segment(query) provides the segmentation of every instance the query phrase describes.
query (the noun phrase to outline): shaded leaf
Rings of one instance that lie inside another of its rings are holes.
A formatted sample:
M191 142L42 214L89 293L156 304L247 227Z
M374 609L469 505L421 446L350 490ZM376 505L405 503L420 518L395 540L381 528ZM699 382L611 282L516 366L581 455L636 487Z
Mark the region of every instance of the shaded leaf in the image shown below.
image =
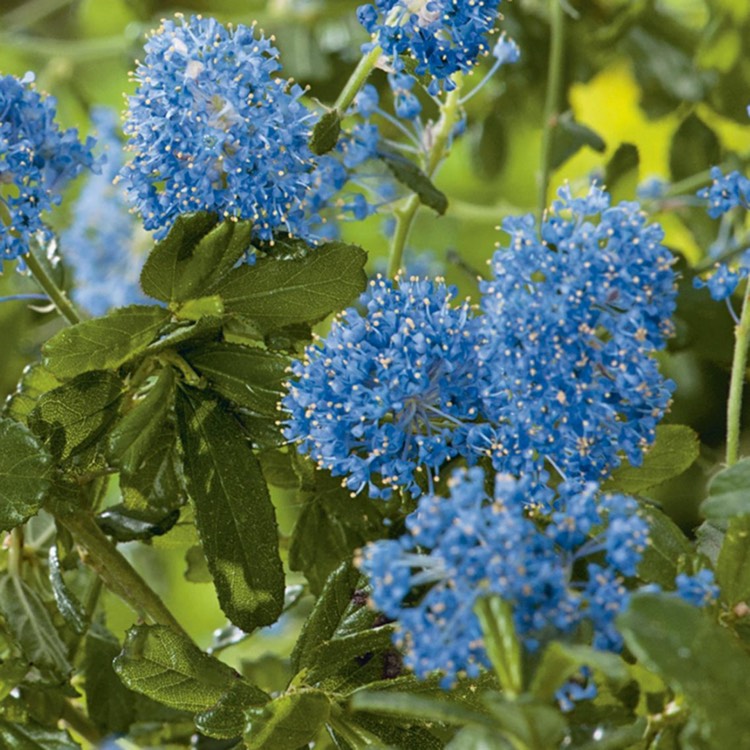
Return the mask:
M14 393L9 398L5 406L5 413L17 421L26 422L28 416L36 406L41 395L58 387L62 384L42 363L38 362L26 367Z
M0 530L9 530L23 523L38 512L50 485L48 477L51 461L51 457L45 448L30 430L22 424L11 419L0 417Z
M448 200L444 193L434 185L428 175L423 172L414 162L398 153L384 148L380 146L377 154L398 181L407 187L418 196L421 203L430 208L440 215L444 215L448 207Z
M742 516L731 521L725 536L719 555L716 568L716 576L721 589L721 598L732 607L741 602L750 603L750 516Z
M649 542L645 549L641 560L638 566L638 576L644 581L658 584L665 588L670 589L674 587L675 577L679 573L678 564L682 556L692 555L694 551L691 543L679 527L665 514L656 507L649 504L642 504L639 512L649 525Z
M23 724L13 721L0 720L0 747L4 750L80 750L80 746L73 740L67 731L47 728L32 722Z
M211 737L229 739L241 736L245 729L245 711L254 706L264 705L270 701L270 696L254 686L244 682L236 682L219 700L213 707L199 713L195 717L196 728L203 733Z
M590 128L580 123L576 122L571 112L565 112L559 116L551 133L552 142L550 156L551 167L553 170L559 168L582 148L587 146L600 153L606 151L606 143L597 133Z
M713 520L728 520L736 516L750 515L750 459L744 459L725 469L714 476L708 486L708 497L701 505L701 512L707 518Z
M179 519L180 510L176 508L165 510L154 508L139 509L126 507L125 505L115 505L107 508L96 516L96 521L100 529L106 534L119 542L124 542L138 540L144 540L163 535L173 528Z
M48 556L49 577L57 607L68 625L73 629L76 634L81 635L86 631L88 624L83 607L64 581L58 553L57 545L54 543L50 546Z
M719 163L721 159L721 145L716 134L695 112L691 112L681 123L674 135L671 142L669 158L672 181L676 182L693 176L706 169L707 165L714 165Z
M338 141L341 130L341 117L337 109L332 109L324 114L315 124L309 143L310 150L315 154L320 156L329 152L334 149Z
M274 622L282 611L284 594L284 575L278 548L278 534L275 513L259 464L235 420L223 411L218 403L196 391L181 389L176 404L187 488L195 507L196 523L222 608L232 622L247 631Z
M157 336L160 329L169 320L170 314L166 309L156 306L135 305L112 311L103 317L85 321L63 329L45 343L43 347L45 367L56 376L62 378L72 377L87 371L115 369L142 353Z

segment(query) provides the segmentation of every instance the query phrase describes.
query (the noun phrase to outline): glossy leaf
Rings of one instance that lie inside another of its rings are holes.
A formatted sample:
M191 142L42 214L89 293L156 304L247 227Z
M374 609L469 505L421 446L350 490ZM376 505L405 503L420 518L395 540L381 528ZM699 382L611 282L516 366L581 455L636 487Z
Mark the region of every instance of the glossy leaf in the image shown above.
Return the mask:
M166 510L129 508L123 505L115 505L109 507L97 515L96 520L98 525L103 532L119 542L150 539L156 536L164 535L174 527L180 517L180 511L176 508Z
M278 534L275 513L259 464L236 421L216 402L197 391L180 390L176 404L187 489L194 503L196 523L222 608L232 622L247 631L274 622L282 612L284 594L284 575L278 549Z
M169 319L171 313L162 307L135 305L115 310L103 317L85 321L64 329L47 341L43 347L45 367L58 378L70 378L87 371L115 369L142 353L150 343L156 339L159 331Z
M644 455L642 465L638 467L628 465L624 465L614 471L611 478L602 486L604 490L612 492L616 491L628 494L639 494L683 473L692 465L699 455L699 443L697 434L689 427L682 425L661 425L656 428L656 440Z
M0 418L0 530L9 530L18 526L37 513L49 488L48 474L51 462L51 457L46 449L29 429L20 423L8 418Z
M251 319L263 333L297 324L318 322L334 312L339 312L365 289L366 278L363 268L367 254L359 247L338 242L332 242L313 249L306 256L289 260L259 259L254 266L245 265L233 270L215 289L224 301L226 312Z
M197 646L166 626L137 625L128 631L122 652L114 661L115 672L127 687L165 705L192 712L204 711L212 707L232 686L239 676L230 667L202 652Z
M86 631L88 625L86 615L81 604L69 588L63 578L58 552L57 545L53 543L50 547L48 555L49 576L56 605L66 622L76 634L81 635Z

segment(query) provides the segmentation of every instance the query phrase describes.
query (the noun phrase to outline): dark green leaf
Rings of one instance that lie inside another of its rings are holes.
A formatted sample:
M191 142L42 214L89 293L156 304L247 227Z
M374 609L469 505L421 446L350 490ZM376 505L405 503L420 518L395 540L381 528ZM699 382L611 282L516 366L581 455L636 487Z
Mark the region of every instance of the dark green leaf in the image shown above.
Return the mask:
M600 153L606 151L606 143L598 134L588 127L576 122L571 112L565 112L559 116L552 131L552 141L550 158L552 170L559 168L582 148L587 146Z
M28 416L36 405L41 395L58 387L63 383L56 377L40 362L30 365L25 369L15 392L10 396L5 408L7 415L20 422L26 422Z
M213 579L210 572L206 558L200 545L195 545L187 550L185 557L187 567L184 575L187 580L194 583L211 583ZM245 636L244 632L240 631Z
M750 515L750 459L744 459L720 472L713 477L708 487L708 498L701 504L701 511L706 518L713 520L728 520L736 516Z
M198 647L168 627L159 625L152 626L138 625L128 631L122 652L114 661L114 670L127 687L165 705L192 712L204 711L214 706L239 678L236 672L226 665L202 652Z
M177 400L177 411L187 488L195 507L196 523L222 608L232 622L247 631L274 622L282 611L284 592L284 575L278 548L278 534L274 509L258 462L234 419L223 411L218 403L196 391L180 390Z
M102 531L119 542L124 542L138 540L144 540L163 535L173 528L179 519L180 513L179 509L175 508L164 510L153 508L140 509L127 507L123 505L114 505L99 513L96 518L97 523Z
M339 113L336 109L332 109L324 114L317 122L313 129L312 135L309 142L310 150L317 155L323 155L331 151L337 145L341 130L341 117Z
M542 750L549 748L558 748L567 731L567 724L560 711L548 705L534 702L524 699L512 701L496 693L490 693L485 698L485 702L499 725L509 735L517 739L521 747Z
M611 478L603 485L603 490L622 492L628 494L638 494L681 474L691 466L699 455L699 443L697 434L689 427L682 425L661 425L656 428L656 440L644 455L643 464L639 467L624 465L614 471Z
M87 371L115 369L142 353L157 336L160 329L170 319L170 312L161 307L135 305L115 310L103 317L85 321L63 329L44 344L43 349L45 367L57 377L70 378Z
M177 299L176 291L185 267L190 265L194 248L209 231L216 226L218 219L216 214L204 213L185 214L178 216L165 239L156 244L147 258L140 276L141 285L146 294L164 302L170 302Z
M349 563L342 563L329 577L310 615L306 621L291 656L292 666L295 673L311 667L315 664L316 651L326 643L337 637L341 637L370 628L375 620L375 613L365 606L367 595L366 582L357 569Z
M678 573L678 563L681 557L693 554L693 546L678 526L666 515L653 505L641 505L640 513L649 525L649 540L638 568L638 574L641 579L650 583L656 583L667 589L673 589L675 578Z
M13 721L0 720L0 750L80 750L80 747L65 730L50 729L35 723L27 723L23 724Z
M157 354L166 350L177 349L183 346L194 346L205 341L216 340L221 333L223 322L221 318L215 317L203 317L192 323L181 321L169 329L160 339L149 346L147 352L151 354Z
M229 739L242 736L245 728L245 711L251 707L264 705L271 699L267 694L247 682L237 682L230 689L213 707L196 715L195 722L199 731L211 737Z
M95 371L81 374L67 383L43 395L29 417L29 427L43 439L51 453L61 461L83 451L97 441L108 428L116 416L123 389L122 383L118 377L108 371Z
M244 737L246 750L265 750L269 748L276 750L299 750L317 737L328 718L330 711L330 701L327 695L320 691L307 689L285 694L275 699L262 708L252 708L246 711L246 723Z
M618 626L629 648L643 665L655 671L675 690L683 694L710 748L736 747L737 738L750 736L750 693L747 688L750 671L750 657L725 629L717 625L701 610L673 597L645 594L634 595L628 608L618 619Z
M62 573L57 546L54 542L50 547L48 555L49 575L53 593L58 609L67 623L77 635L82 635L87 627L87 618L82 606L65 582Z
M29 663L22 657L7 659L0 664L0 702L4 701L26 676L29 671ZM7 637L7 633L2 634Z
M721 159L721 147L718 137L710 127L703 122L697 114L691 112L681 123L673 137L670 149L670 170L673 182L677 182L693 176L705 170L707 166L718 164Z
M0 530L9 530L18 526L37 513L49 488L49 481L47 477L51 461L49 453L29 429L22 424L11 419L0 417Z
M87 715L104 735L126 732L135 717L134 694L126 688L113 669L113 662L120 652L120 644L114 636L104 628L94 624L86 636L83 663L84 687L87 703Z
M428 176L413 162L409 159L396 152L380 147L378 151L378 157L384 162L395 178L418 196L421 203L430 208L440 215L444 215L448 207L448 199L432 182Z
M223 298L227 312L248 318L257 324L261 333L297 324L318 322L334 312L340 311L365 289L366 278L363 268L367 254L359 247L334 241L312 250L307 256L291 260L259 259L254 266L245 265L235 269L214 290Z
M731 520L720 551L716 569L717 580L721 588L721 597L731 608L741 602L750 603L750 516L744 516Z
M58 675L67 676L72 668L67 656L67 649L56 630L49 613L38 594L16 575L4 574L0 579L0 609L5 619L8 628L30 664L38 667L51 669Z
M637 179L640 160L638 148L634 145L629 143L622 143L617 149L606 165L604 185L611 192L621 180L632 175Z
M725 536L725 531L717 525L706 521L700 525L696 531L696 538L697 552L706 556L714 567L717 565L720 552Z
M255 414L278 417L278 403L281 397L282 383L286 380L289 361L287 357L256 348L227 343L212 343L185 354L185 358L196 371L207 378L212 388L224 397Z
M259 453L259 459L262 467L263 473L268 483L277 487L288 489L296 489L299 485L299 480L294 470L292 463L292 457L290 453L277 450L267 450Z

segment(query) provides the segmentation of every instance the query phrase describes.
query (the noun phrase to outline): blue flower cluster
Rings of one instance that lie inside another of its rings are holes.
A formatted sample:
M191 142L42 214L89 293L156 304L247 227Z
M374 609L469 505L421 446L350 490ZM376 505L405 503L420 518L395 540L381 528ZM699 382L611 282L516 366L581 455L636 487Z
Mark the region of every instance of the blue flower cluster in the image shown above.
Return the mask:
M181 212L212 210L227 218L251 219L257 239L271 240L274 230L308 238L310 217L306 215L301 203L310 187L315 162L307 144L313 116L300 101L303 89L278 77L278 50L252 27L239 25L229 30L212 18L176 16L176 20L166 20L147 42L145 60L134 73L139 87L130 99L125 129L134 158L121 172L130 201L142 215L145 227L163 235Z
M416 61L415 71L416 75L427 75L432 79L428 91L436 95L441 89L450 90L455 86L449 78L456 72L471 70L481 56L488 54L491 48L488 39L499 17L499 0L378 0L361 6L358 10L359 21L372 36L372 42L365 45L365 49L370 49L379 44L397 74L405 69L404 57L408 56Z
M92 315L102 315L112 308L146 301L139 285L139 279L148 234L141 228L138 219L129 211L123 188L113 183L124 163L123 144L119 136L119 119L113 111L105 108L96 108L91 114L97 138L97 148L104 160L102 171L89 177L74 207L72 224L61 234L60 240L63 257L73 266L76 284L73 294L74 300Z
M675 308L676 288L672 254L662 245L663 233L659 225L647 223L637 204L624 202L612 208L608 194L594 185L584 198L573 198L568 188L561 189L538 234L533 216L507 218L502 225L511 242L497 250L492 261L494 279L481 283L484 343L481 348L483 409L488 421L474 430L469 441L478 452L491 456L496 470L517 473L543 471L545 460L567 477L598 481L618 464L623 453L633 465L639 465L643 450L654 440L655 428L668 406L674 384L661 376L652 352L662 348L672 329L670 317Z
M406 522L406 532L398 539L373 542L364 549L359 564L371 580L373 605L398 623L395 642L406 651L406 662L420 678L442 671L444 686L450 686L461 673L473 676L489 664L475 607L481 597L496 595L511 605L515 627L527 650L536 651L541 643L588 626L594 648L619 652L623 641L614 624L618 614L627 607L631 594L624 582L635 575L648 541L648 524L638 513L637 501L622 495L600 495L594 482L579 488L561 484L548 512L540 511L539 487L528 478L518 480L507 474L497 474L493 492L488 494L484 472L477 467L453 472L448 498L425 494ZM716 595L711 571L702 571L696 577L678 577L678 595L697 605L707 604ZM542 488L545 504L549 490Z
M345 483L355 494L366 488L373 497L389 497L396 486L416 496L423 490L417 480L421 476L428 487L439 468L462 450L469 424L478 417L479 396L475 350L477 345L476 324L467 303L457 308L450 305L454 291L441 282L414 278L394 282L377 277L360 300L366 313L349 307L333 323L328 338L307 348L304 360L292 364L293 380L281 404L288 415L284 436L298 443L298 448L336 476L345 476Z
M95 168L92 138L81 144L76 129L60 130L55 120L57 103L54 98L40 95L33 87L34 75L29 73L22 80L12 76L0 76L0 262L14 259L27 253L31 239L36 235L45 241L51 234L42 222L41 214L60 202L61 192L69 182L83 170Z

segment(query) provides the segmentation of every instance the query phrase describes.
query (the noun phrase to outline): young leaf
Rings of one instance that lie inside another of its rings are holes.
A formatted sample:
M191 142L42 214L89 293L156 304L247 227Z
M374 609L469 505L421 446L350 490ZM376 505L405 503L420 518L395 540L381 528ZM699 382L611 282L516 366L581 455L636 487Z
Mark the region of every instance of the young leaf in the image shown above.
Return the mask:
M334 312L340 311L365 289L366 278L363 268L367 254L359 247L338 242L332 242L313 249L304 257L287 260L268 258L259 259L253 267L245 265L235 269L213 290L222 297L227 312L251 319L263 333L297 324L318 322Z
M60 460L65 460L95 443L108 428L116 416L124 385L118 377L107 371L85 372L61 386L43 395L29 417L29 427L43 439L51 453Z
M222 608L232 622L247 631L274 622L282 612L284 594L284 575L278 548L278 534L274 509L257 459L250 448L236 420L222 410L219 404L199 392L182 389L178 393L176 406L188 493L194 501L197 527Z
M30 664L42 668L48 668L61 676L67 676L72 668L67 656L67 649L56 629L48 612L38 594L19 577L5 573L0 579L0 611L5 619L6 624Z
M324 114L315 125L309 142L310 150L315 154L321 156L331 151L337 145L341 130L341 116L337 109L332 109Z
M37 513L49 488L49 480L47 476L51 462L51 457L45 448L31 431L22 424L10 419L0 417L0 530L9 530L18 526Z
M689 427L682 425L661 425L656 428L656 440L643 456L643 464L639 467L624 465L614 471L611 478L602 486L604 490L610 492L620 492L628 494L639 494L672 478L680 475L692 465L699 455L699 442L697 434Z
M213 388L222 396L255 414L272 417L278 417L278 403L281 396L282 384L287 376L288 358L259 348L254 348L228 343L210 343L184 355L189 364L200 374L206 377Z
M427 175L411 160L394 151L380 147L377 154L398 181L407 187L418 196L421 203L430 208L440 215L444 215L448 207L448 200L444 193L435 186Z
M245 714L246 722L244 736L246 750L263 750L270 747L276 750L297 750L315 740L329 717L330 711L330 700L324 692L310 689L306 689L281 695L261 708L249 708Z
M618 626L628 647L642 664L656 672L676 691L683 694L701 728L708 747L734 747L738 738L750 736L750 694L746 688L750 669L750 657L728 631L714 623L703 611L676 598L660 595L638 594L633 597L627 610L618 617Z
M750 459L744 459L720 472L713 477L708 487L708 498L701 504L701 513L710 520L729 520L736 516L750 515Z
M59 378L69 378L89 371L115 369L142 353L150 343L156 339L160 330L170 318L169 310L156 306L134 305L115 310L103 317L85 321L64 329L47 341L43 347L44 363L47 369Z
M167 626L136 625L128 631L122 652L114 661L114 670L127 687L167 706L193 712L205 711L215 705L239 678L236 672L226 665L201 651L198 647Z

